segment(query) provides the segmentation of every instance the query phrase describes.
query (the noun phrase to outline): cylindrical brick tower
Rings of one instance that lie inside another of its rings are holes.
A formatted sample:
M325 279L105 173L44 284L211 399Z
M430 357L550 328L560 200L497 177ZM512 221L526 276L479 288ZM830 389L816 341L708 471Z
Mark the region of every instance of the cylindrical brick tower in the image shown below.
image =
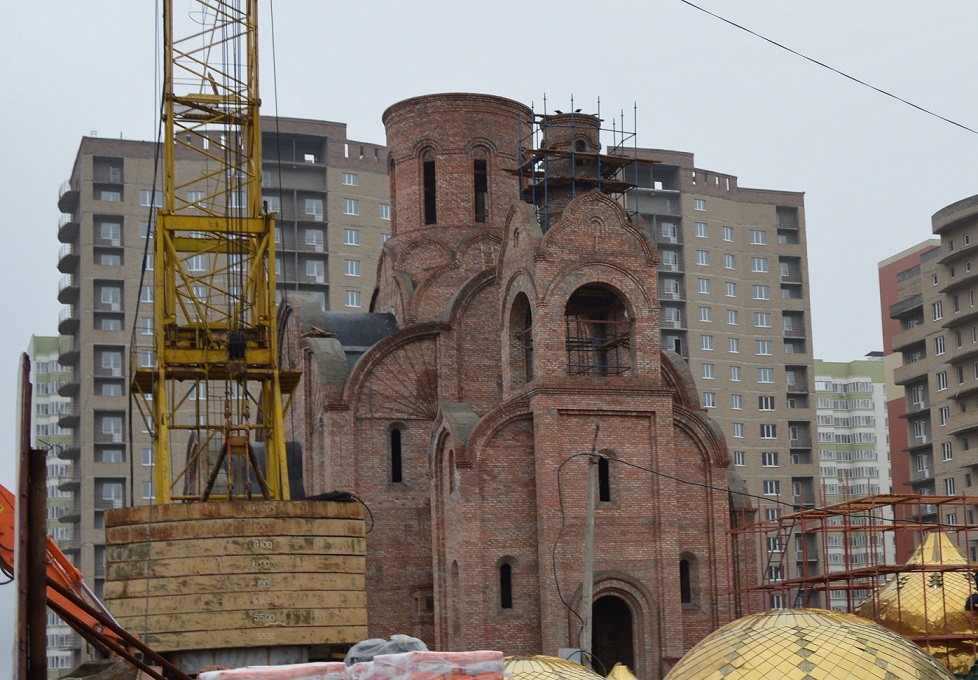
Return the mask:
M451 93L416 97L391 105L383 115L389 151L393 238L412 232L443 227L462 227L501 228L509 205L520 199L519 177L511 173L519 164L519 141L529 137L532 126L532 112L527 106L506 98L479 94Z

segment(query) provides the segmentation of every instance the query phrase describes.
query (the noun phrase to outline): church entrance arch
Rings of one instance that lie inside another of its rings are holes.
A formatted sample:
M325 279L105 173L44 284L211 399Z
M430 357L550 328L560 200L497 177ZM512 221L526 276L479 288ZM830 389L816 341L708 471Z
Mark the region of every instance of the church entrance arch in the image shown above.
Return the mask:
M624 599L614 595L605 595L595 600L592 609L593 624L592 641L592 653L601 663L594 663L595 670L600 670L602 663L606 668L606 672L610 672L615 663L626 664L633 672L636 671L633 629L633 615L631 609Z

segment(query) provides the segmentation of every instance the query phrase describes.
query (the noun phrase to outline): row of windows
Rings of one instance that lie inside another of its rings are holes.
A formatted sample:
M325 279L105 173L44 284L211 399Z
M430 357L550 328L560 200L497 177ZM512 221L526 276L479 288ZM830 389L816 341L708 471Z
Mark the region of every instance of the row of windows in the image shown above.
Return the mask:
M757 300L770 300L770 287L767 285L752 285L752 299ZM701 294L710 294L712 290L712 280L707 278L697 278L697 291ZM736 297L737 293L737 283L728 281L724 283L724 293L726 297ZM674 281L677 284L675 292L678 292L678 281Z
M752 245L767 245L767 231L764 229L755 229L753 228L749 230L749 243ZM695 222L695 237L708 238L708 224L704 222ZM722 236L724 241L732 242L734 238L734 231L733 227L727 226L722 226Z
M769 340L755 340L755 353L760 356L769 356L773 354L773 341ZM708 351L714 350L714 336L709 334L702 334L700 337L700 349ZM728 352L735 353L739 353L740 349L740 342L739 338L731 337L728 340Z

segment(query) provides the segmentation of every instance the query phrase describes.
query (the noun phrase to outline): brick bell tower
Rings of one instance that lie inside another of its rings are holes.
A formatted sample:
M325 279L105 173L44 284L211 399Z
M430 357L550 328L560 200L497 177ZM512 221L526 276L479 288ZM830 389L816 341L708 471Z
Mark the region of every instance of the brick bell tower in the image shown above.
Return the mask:
M392 235L382 252L374 311L393 311L400 324L434 320L440 315L463 274L471 276L495 264L508 207L520 197L520 178L511 171L520 164L519 140L529 135L533 112L523 104L491 95L454 93L416 97L394 104L383 113L389 151L388 165L391 187ZM455 275L445 276L447 267L456 270Z

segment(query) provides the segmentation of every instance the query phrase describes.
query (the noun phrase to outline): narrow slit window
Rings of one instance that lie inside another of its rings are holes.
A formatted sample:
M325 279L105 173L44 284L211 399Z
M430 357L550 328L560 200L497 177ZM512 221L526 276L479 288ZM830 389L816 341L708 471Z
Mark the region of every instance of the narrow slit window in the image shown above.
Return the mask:
M688 604L692 603L692 593L690 567L690 562L687 560L680 560L680 586L681 604Z
M424 206L424 218L425 224L435 224L437 220L436 213L436 187L435 160L433 154L428 150L423 157L423 184Z
M609 461L607 457L600 457L598 463L598 489L600 502L611 502L611 489L609 465Z
M500 594L500 607L503 609L513 609L512 565L505 563L499 566Z
M403 479L402 450L402 437L401 430L397 429L393 429L390 433L390 448L391 480L392 483L401 483Z
M474 187L475 223L486 223L488 220L488 186L487 161L483 159L475 159L473 164L474 174Z

